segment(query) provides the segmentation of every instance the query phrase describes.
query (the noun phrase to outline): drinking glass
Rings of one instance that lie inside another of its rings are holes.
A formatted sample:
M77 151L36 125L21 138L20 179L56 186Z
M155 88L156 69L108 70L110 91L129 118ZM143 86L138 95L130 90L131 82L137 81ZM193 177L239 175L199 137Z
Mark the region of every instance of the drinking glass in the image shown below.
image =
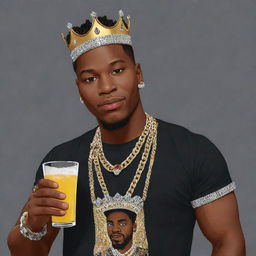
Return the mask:
M59 184L57 190L66 194L66 198L60 201L67 202L69 206L64 216L52 216L52 226L62 228L71 227L76 225L76 199L77 183L78 171L79 163L72 161L49 161L51 162L46 162L42 164L43 168L44 178L51 180Z

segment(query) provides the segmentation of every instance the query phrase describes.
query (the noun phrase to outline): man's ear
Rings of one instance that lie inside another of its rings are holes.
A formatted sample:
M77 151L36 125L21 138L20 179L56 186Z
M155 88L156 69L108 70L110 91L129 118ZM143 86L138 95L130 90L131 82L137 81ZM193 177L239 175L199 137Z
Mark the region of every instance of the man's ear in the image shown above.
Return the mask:
M141 67L139 63L136 63L135 66L137 79L138 81L138 83L143 82L144 82L142 71Z
M136 232L137 228L137 223L135 222L133 226L133 232Z
M80 97L80 101L83 105L84 103L84 102L81 96L79 88L78 79L77 77L75 80L78 90L78 92Z

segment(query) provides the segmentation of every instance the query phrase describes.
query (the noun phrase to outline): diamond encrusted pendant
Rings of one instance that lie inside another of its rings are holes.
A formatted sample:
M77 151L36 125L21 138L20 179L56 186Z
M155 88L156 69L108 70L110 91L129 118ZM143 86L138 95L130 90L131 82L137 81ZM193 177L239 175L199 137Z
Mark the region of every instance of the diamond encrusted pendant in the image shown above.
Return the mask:
M119 164L116 164L113 169L113 172L115 175L119 175L122 170L123 169L121 169Z

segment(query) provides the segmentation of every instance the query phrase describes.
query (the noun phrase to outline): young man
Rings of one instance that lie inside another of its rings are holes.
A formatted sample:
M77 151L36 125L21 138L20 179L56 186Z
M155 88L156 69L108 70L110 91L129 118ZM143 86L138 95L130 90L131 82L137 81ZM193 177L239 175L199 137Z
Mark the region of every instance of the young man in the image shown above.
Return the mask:
M73 27L68 23L69 33L65 40L70 51L77 77L76 82L82 101L97 120L99 126L77 138L53 148L42 161L71 160L79 162L79 175L77 193L77 209L76 226L64 230L63 255L105 255L112 244L107 227L106 211L116 209L126 209L136 213L136 229L133 235L133 242L124 248L115 250L116 255L141 255L132 249L132 244L154 256L164 255L183 256L190 255L193 231L196 220L207 239L212 243L214 256L245 256L245 243L239 220L237 202L233 192L235 185L231 179L224 159L219 151L207 138L189 131L182 127L157 120L144 112L139 93L139 89L144 87L142 72L139 64L135 62L131 46L130 29L130 17L127 25L120 10L120 17L116 23L103 17L96 18L96 13L92 13L92 23L88 20L80 27ZM64 216L68 205L60 200L66 198L64 194L55 189L59 185L50 180L43 179L41 165L36 173L35 188L22 211L21 218L10 232L8 242L12 255L47 255L59 229L51 227L51 215Z

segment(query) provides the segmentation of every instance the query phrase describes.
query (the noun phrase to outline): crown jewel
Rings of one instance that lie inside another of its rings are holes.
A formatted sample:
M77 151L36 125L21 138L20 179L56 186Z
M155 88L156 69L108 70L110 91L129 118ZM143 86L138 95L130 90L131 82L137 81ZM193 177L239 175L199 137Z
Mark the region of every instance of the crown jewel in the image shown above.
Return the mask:
M97 17L97 13L93 11L92 11L90 15L92 18L96 18Z
M104 25L98 20L96 12L92 11L91 13L92 23L90 30L86 33L82 35L79 34L74 31L71 23L68 23L67 27L69 30L70 39L69 44L63 34L62 35L63 40L66 42L67 46L71 52L70 55L73 62L82 54L90 50L103 45L114 44L125 44L130 45L132 44L130 34L129 36L130 30L130 16L127 16L128 23L126 27L124 20L124 14L122 10L119 11L119 18L114 26L108 27Z
M67 28L70 29L72 29L73 26L72 23L68 22L67 24Z
M96 206L99 211L104 212L114 209L124 209L129 210L137 214L143 206L143 201L141 197L139 196L135 196L133 197L129 194L122 196L118 193L116 193L114 197L108 196L110 195L105 195L103 199L98 198L92 203Z

